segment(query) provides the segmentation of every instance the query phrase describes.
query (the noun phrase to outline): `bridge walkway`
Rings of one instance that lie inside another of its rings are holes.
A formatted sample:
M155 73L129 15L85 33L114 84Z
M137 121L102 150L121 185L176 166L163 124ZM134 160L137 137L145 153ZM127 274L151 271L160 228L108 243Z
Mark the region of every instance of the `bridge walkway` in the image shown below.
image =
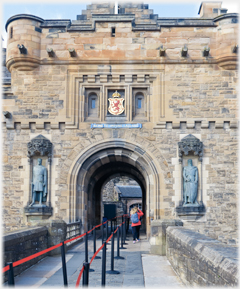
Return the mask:
M114 260L114 270L120 271L120 274L106 274L106 287L144 287L151 288L153 287L178 286L182 287L183 285L173 270L165 256L153 255L149 253L150 245L145 234L140 236L140 242L133 244L131 236L128 233L125 248L120 250L120 255L126 259ZM35 265L25 271L15 278L15 286L34 287L34 288L43 287L54 287L63 288L63 281L61 256L48 256ZM76 281L83 264L85 256L84 250L85 246L84 242L72 247L66 254L68 282L68 287L75 287ZM89 287L101 287L101 281L102 259L95 258L90 266L95 271L89 273ZM111 240L107 248L106 271L110 270L111 263L110 259L111 253ZM89 251L89 261L93 254L93 248L92 241L90 238L88 247ZM97 249L102 245L101 240L97 239ZM116 252L117 244L115 239L114 247ZM101 250L98 255L100 258L102 254ZM82 280L79 285L82 286Z

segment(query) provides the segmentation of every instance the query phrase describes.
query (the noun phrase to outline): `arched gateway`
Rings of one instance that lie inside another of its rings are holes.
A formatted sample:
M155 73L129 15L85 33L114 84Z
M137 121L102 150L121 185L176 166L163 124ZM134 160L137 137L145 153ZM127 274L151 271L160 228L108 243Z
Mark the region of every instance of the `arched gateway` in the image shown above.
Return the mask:
M143 209L144 213L143 226L146 227L148 235L149 233L150 218L158 219L159 211L159 199L160 191L159 180L160 172L156 161L148 151L137 145L125 140L106 140L93 145L82 151L74 161L69 171L68 180L69 188L68 192L69 202L69 222L81 219L86 230L88 226L101 222L100 216L101 200L101 189L106 180L117 174L126 175L137 181L142 189L143 195Z

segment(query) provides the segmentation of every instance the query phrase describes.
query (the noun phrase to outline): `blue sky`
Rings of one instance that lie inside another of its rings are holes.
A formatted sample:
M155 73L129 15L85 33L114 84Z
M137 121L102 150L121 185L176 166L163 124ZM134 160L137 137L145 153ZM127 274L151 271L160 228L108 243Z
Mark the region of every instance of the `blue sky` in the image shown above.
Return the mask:
M2 17L1 30L2 38L6 39L5 25L7 20L14 15L23 13L36 15L44 19L67 19L74 20L76 19L76 15L81 14L82 10L86 9L87 4L91 4L93 2L108 2L107 0L100 1L98 0L86 2L80 1L69 1L66 5L66 1L48 1L44 0L40 1L35 1L34 4L26 0L25 1L3 0L1 6ZM183 1L173 0L163 1L159 0L156 2L152 1L138 1L149 5L149 9L153 9L155 14L157 14L161 17L198 17L198 11L202 1L195 0L189 1ZM227 8L230 10L227 12L239 12L239 7L236 0L230 0L226 1L222 1L222 8ZM3 47L5 47L7 43L3 42ZM124 2L129 2L129 0ZM134 0L131 2L135 2Z

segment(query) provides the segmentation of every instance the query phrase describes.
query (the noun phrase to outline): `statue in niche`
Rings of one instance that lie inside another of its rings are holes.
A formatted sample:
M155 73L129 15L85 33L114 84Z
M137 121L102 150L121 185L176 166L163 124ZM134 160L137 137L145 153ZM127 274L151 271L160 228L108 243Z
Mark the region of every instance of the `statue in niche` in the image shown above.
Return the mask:
M188 166L184 167L183 170L183 197L184 201L183 206L191 205L198 206L199 206L198 201L197 203L198 185L198 168L192 165L192 159L189 159L188 162Z
M33 173L32 192L32 202L29 206L33 206L37 200L39 201L39 205L42 205L42 203L46 197L47 195L47 170L42 164L42 159L40 158L37 159L38 164L33 168Z

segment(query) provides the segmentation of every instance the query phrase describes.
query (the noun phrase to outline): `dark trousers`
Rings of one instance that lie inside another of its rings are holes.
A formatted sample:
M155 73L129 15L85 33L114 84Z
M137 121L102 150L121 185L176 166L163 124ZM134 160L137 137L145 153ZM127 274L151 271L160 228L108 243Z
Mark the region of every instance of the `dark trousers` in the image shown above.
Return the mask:
M132 230L133 240L139 239L139 235L140 225L138 226L132 226Z

